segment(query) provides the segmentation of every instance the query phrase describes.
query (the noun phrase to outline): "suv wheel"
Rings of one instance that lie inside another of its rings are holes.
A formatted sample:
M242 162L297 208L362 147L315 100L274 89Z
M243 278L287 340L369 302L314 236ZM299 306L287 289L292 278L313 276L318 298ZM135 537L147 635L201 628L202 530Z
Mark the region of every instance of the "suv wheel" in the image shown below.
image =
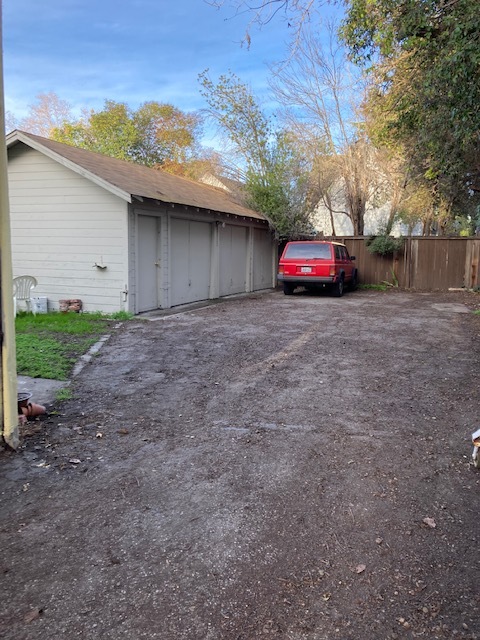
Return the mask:
M349 287L351 291L355 291L357 289L358 283L357 273L355 272L352 277L352 279L350 283L350 287Z
M295 288L293 284L286 282L284 282L283 285L283 290L285 295L293 295L294 288Z
M334 297L340 297L343 295L344 291L344 278L345 277L341 276L337 283L334 284L332 288L332 293Z

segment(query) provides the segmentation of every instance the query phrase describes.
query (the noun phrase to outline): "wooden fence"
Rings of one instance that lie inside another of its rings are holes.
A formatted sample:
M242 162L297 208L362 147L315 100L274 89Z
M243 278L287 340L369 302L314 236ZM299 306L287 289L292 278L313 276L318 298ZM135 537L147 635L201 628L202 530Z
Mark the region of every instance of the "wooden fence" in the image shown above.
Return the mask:
M436 237L412 237L406 237L403 249L392 256L379 256L368 252L364 237L355 237L331 238L345 243L350 254L356 257L355 263L358 269L360 282L364 284L376 284L386 281L404 288L423 290L444 290L463 287L470 288L480 287L480 238L470 238L454 237L450 238Z

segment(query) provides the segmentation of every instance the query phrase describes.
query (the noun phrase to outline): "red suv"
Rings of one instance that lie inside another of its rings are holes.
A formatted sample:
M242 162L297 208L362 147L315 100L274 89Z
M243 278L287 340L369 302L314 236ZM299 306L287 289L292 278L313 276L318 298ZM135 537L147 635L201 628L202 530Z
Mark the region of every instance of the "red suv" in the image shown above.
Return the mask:
M358 278L357 270L353 263L355 256L349 256L346 246L338 242L324 241L293 241L287 243L280 259L278 270L278 280L283 283L284 295L291 295L296 287L303 286L309 289L320 287L329 286L334 296L343 296L345 285L352 290L356 289Z

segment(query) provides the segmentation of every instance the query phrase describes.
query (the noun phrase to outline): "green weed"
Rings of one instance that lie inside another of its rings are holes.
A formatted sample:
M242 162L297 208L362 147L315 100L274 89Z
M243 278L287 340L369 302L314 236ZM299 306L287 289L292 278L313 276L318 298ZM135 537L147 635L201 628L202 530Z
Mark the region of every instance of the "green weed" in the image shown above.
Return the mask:
M72 399L73 395L71 390L67 387L60 389L56 392L56 400L60 402Z
M358 289L370 290L385 291L389 288L386 284L358 284Z
M108 315L108 318L110 318L114 320L118 320L122 321L131 320L134 316L132 313L124 311L119 311Z

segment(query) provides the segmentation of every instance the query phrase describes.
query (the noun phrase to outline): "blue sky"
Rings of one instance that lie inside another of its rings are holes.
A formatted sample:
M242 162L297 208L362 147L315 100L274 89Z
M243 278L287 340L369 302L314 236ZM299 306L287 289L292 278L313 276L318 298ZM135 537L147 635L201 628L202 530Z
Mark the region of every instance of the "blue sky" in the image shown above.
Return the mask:
M146 101L168 102L185 111L196 110L207 106L199 92L198 74L208 67L213 80L230 69L250 85L259 99L268 100L268 65L282 60L286 54L286 44L290 34L283 14L278 14L274 20L261 30L253 28L251 48L242 47L241 42L251 14L236 15L228 0L219 11L203 0L3 0L3 29L5 108L17 118L23 118L39 93L55 92L60 98L69 102L79 115L81 108L100 108L106 99L125 102L134 108Z
M4 66L5 108L17 117L23 117L37 94L53 91L61 98L71 103L75 109L100 107L106 98L126 102L134 108L148 99L171 103L184 110L195 110L206 106L199 92L198 74L208 67L213 78L231 69L261 95L267 88L268 63L282 58L288 31L283 21L277 20L263 31L255 31L250 49L242 48L241 43L247 22L247 16L235 16L232 8L217 9L200 0L4 0Z

